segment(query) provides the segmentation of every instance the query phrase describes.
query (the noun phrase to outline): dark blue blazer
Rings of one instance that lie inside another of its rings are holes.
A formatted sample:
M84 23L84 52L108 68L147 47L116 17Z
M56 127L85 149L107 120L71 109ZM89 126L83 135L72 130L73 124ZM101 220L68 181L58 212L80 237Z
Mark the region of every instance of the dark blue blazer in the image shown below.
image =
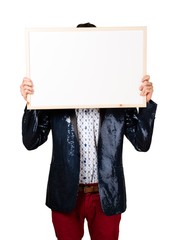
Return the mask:
M49 175L47 190L46 205L53 210L61 212L69 212L75 208L78 191L79 182L80 160L79 143L77 135L75 110L71 109L63 110L29 110L25 109L22 122L22 131L23 143L28 150L32 150L37 148L47 140L50 130L52 131L53 145L52 158ZM101 120L98 147L98 175L99 191L102 209L106 215L111 215L121 213L126 210L126 194L124 174L123 170L122 153L124 136L126 136L137 151L148 151L150 147L153 131L154 122L157 104L150 100L146 108L140 108L139 111L135 108L122 108L100 109Z

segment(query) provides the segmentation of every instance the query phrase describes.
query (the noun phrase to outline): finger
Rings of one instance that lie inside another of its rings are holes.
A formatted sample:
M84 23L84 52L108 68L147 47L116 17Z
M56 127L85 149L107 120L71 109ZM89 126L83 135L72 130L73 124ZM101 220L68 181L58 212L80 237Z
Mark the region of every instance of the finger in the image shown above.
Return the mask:
M33 93L34 91L33 86L30 86L25 84L21 84L20 87L21 92L27 92L25 91Z
M152 95L153 91L153 87L152 86L150 87L143 88L143 90L139 93L143 96L147 96L146 95L151 93Z
M144 82L143 81L139 89L141 91L145 88L152 88L153 86L152 82L148 82L146 79Z
M34 94L34 91L33 91L29 89L25 89L21 91L23 97L24 95L25 99L27 95L30 94L30 95Z
M142 82L149 81L150 79L150 75L144 75L142 79Z
M28 78L24 78L22 84L23 86L27 86L25 85L30 86L31 86L32 88L33 84L32 80Z
M152 82L148 82L147 81L143 82L141 86L144 88L148 88L147 87L149 88L153 86Z

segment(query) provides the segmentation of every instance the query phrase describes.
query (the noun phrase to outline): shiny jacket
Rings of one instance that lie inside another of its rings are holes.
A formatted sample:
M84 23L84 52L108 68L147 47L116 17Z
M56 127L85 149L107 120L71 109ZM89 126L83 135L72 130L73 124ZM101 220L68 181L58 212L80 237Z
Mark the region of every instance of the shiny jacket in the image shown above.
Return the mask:
M102 209L106 215L111 215L124 212L126 209L126 194L122 158L122 154L124 135L129 140L137 151L148 151L150 147L153 131L154 122L157 104L150 100L146 108L140 108L138 112L136 108L122 108L100 109L101 120L98 147L98 169L99 191ZM29 110L25 109L22 122L22 129L23 143L28 150L32 150L37 148L47 140L50 129L52 133L53 142L52 157L48 182L47 190L46 205L53 210L61 212L69 212L75 207L78 191L79 182L80 160L79 144L76 132L76 124L74 124L72 119L75 119L75 110L71 109L65 110Z

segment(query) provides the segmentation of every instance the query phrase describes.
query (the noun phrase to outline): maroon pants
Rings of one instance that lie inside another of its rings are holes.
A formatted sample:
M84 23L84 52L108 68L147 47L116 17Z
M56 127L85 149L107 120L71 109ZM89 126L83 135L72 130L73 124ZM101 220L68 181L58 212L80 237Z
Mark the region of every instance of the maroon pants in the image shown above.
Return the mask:
M119 230L119 225L121 217L121 214L109 216L106 216L103 212L101 208L99 193L79 193L77 201L77 205L75 209L70 213L61 213L52 211L52 219L57 239L62 240L82 240L84 233L84 221L86 218L88 225L89 233L92 240L118 240Z

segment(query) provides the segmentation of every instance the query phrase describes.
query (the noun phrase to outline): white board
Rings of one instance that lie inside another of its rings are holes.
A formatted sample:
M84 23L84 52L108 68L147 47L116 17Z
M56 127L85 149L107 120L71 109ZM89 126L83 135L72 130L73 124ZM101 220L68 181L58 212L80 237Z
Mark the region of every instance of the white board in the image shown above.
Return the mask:
M146 73L146 27L110 27L108 28L42 28L38 29L34 28L30 29L26 29L26 40L27 76L31 78L34 83L35 92L30 98L28 109L80 108L137 107L145 107L145 97L140 96L139 88L142 78Z

